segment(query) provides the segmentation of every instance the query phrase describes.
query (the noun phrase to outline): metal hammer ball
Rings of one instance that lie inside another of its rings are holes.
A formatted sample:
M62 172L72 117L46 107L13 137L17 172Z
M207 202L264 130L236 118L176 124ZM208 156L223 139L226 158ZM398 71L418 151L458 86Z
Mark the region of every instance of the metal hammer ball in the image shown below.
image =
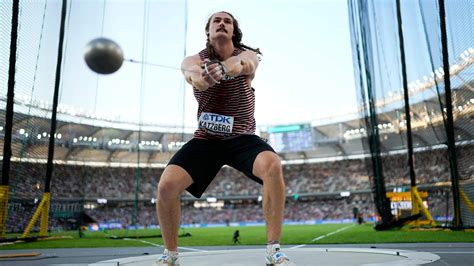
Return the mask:
M123 52L120 46L115 42L109 39L105 38L98 38L89 42L86 46L84 56L86 63L90 69L97 73L102 74L110 74L116 72L120 68L122 64L124 59Z

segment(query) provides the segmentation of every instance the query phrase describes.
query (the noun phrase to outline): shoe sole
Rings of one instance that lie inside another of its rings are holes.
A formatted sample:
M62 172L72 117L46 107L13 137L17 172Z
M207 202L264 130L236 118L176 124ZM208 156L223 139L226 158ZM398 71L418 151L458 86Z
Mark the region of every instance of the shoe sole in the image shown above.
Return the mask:
M157 265L160 266L180 266L179 262L178 264L163 263L159 262L158 262Z
M279 264L267 263L266 262L266 266L279 266L277 265L286 266L295 266L297 265L290 261L286 261L284 262Z

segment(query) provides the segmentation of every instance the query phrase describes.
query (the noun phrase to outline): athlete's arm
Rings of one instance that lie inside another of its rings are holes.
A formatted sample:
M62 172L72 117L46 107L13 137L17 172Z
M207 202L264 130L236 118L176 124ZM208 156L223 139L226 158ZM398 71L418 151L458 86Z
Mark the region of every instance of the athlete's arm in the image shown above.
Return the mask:
M222 62L224 66L226 71L225 75L233 77L241 75L253 76L259 63L259 60L256 53L252 51L247 50L242 52L237 56L233 56Z
M201 91L207 90L207 89L215 84L216 79L211 79L209 74L206 74L204 70L204 62L202 62L198 54L186 57L183 61L181 65L181 69L184 75L187 82L192 85L194 89ZM212 74L219 74L216 68L217 64L212 65Z

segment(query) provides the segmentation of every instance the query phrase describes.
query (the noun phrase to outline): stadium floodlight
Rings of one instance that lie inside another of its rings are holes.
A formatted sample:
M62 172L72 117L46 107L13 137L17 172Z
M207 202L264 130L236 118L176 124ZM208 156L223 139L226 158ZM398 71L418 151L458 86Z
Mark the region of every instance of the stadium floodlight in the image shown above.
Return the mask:
M97 201L97 203L102 204L107 204L107 199L103 198L98 198Z
M342 191L341 193L340 191L340 196L343 197L349 197L351 193L349 192L351 191Z
M207 196L206 201L210 203L217 202L217 198L215 197L208 197Z

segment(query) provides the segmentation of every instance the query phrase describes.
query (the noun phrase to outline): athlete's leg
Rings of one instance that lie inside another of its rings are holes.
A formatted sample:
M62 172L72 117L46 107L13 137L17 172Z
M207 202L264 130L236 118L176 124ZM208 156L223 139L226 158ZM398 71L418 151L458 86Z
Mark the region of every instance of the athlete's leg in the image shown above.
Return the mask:
M282 224L284 215L285 195L285 187L280 159L271 146L259 137L255 135L250 135L246 136L242 136L233 140L228 143L227 147L231 155L225 163L242 172L251 179L263 184L263 210L266 223L267 244L265 261L267 266L272 265L293 265L285 254L280 251L280 246L279 242L282 234Z
M178 234L180 222L180 194L189 186L193 183L193 181L189 174L181 167L176 165L168 165L165 169L160 179L157 189L157 203L156 207L158 215L158 218L165 248L171 251L177 251Z
M267 240L270 241L274 241L278 242L280 240L284 213L285 197L285 187L281 163L278 155L270 151L263 151L257 155L253 165L253 174L263 180L263 210L266 222Z

